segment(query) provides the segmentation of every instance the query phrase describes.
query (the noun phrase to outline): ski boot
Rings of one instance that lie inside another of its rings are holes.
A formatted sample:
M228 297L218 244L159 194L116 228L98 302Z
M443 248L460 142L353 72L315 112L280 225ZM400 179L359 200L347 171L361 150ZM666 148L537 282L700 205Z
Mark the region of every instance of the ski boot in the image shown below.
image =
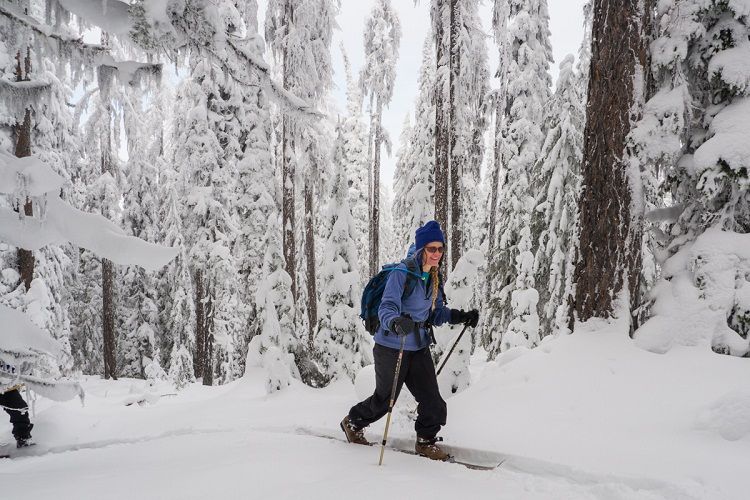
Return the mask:
M363 445L371 445L366 439L364 435L364 428L359 428L354 425L350 420L348 415L341 421L340 426L345 434L348 442L351 443Z
M450 460L450 455L446 452L438 445L436 443L443 440L441 437L425 438L418 437L415 446L415 452L419 455L433 460L444 461Z
M16 440L16 444L17 448L23 448L31 446L35 444L32 439L31 432L34 424L15 424L13 431L13 435Z

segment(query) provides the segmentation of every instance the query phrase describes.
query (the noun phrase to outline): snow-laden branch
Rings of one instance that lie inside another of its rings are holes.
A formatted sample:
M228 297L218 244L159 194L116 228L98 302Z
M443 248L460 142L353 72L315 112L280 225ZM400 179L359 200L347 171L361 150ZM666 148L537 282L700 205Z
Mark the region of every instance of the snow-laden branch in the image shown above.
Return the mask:
M15 22L23 24L38 34L51 39L57 40L69 48L74 48L83 52L98 53L109 49L105 47L97 44L87 44L83 42L81 37L59 31L40 23L32 17L17 11L11 4L3 3L0 6L0 15L8 18Z
M144 2L140 18L135 19L130 4L118 0L61 0L61 4L72 13L112 34L137 38L134 34L145 26L136 26L136 21L143 21L149 25L149 42L153 44L165 44L168 51L189 47L217 61L230 78L245 86L253 86L253 75L260 76L260 83L279 104L290 111L312 116L320 116L313 106L286 90L271 77L270 67L254 47L246 47L251 41L244 37L237 36L231 29L237 29L236 23L241 22L238 17L228 24L227 20L238 16L237 12L231 12L231 3L215 2Z
M54 357L60 357L64 352L59 342L31 322L25 313L0 304L0 322L3 326L3 338L0 347L0 357L32 357L44 352Z
M123 230L107 219L100 215L83 212L69 205L63 200L53 195L48 195L46 202L47 217L43 220L27 217L21 218L18 213L6 208L0 209L0 239L18 247L34 251L51 244L62 244L68 242L91 251L100 256L121 265L137 265L149 270L158 270L178 255L178 249L149 243L138 238L126 235Z
M78 382L65 379L49 380L22 372L21 368L42 356L47 355L57 358L63 355L63 349L59 342L31 322L26 314L0 304L0 322L3 326L3 334L0 340L0 393L9 388L19 385L24 385L41 395L50 399L60 401L68 400L78 396L82 401L84 394L83 390Z
M128 235L117 225L100 215L83 212L69 205L57 195L64 180L36 156L20 158L0 153L0 193L14 195L22 198L31 197L41 197L42 218L26 217L8 208L0 208L0 239L18 247L34 251L50 244L60 244L69 242L89 250L120 265L137 265L149 270L156 270L165 265L177 255L178 249L156 245Z
M287 90L286 90L271 77L269 65L260 57L255 56L251 51L243 50L236 41L229 39L227 44L234 52L238 59L246 63L256 72L261 75L261 80L266 90L273 96L274 100L288 110L298 111L304 114L318 116L324 116L311 105ZM234 74L230 71L231 75L236 78L240 78L239 75Z
M113 68L117 71L119 80L132 85L137 82L144 75L153 75L158 78L161 76L162 68L162 63L144 63L136 61L118 61L108 54L101 54L95 61L95 66L105 66Z

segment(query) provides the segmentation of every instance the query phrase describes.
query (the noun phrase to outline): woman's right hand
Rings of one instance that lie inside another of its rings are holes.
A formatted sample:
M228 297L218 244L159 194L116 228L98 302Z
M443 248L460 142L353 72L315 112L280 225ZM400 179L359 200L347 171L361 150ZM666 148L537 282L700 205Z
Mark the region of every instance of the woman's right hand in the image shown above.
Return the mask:
M405 316L399 316L393 320L391 326L390 330L398 334L398 335L405 336L415 331L416 329L416 325L414 321L410 318Z

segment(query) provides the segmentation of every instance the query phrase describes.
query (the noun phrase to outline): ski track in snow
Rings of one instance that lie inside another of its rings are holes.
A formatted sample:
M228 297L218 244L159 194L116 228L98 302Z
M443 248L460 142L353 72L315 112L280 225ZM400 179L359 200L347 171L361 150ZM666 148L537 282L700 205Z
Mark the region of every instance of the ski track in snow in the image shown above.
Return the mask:
M451 454L465 462L474 463L483 467L492 464L498 464L491 470L473 469L477 474L498 474L507 473L512 476L525 476L524 481L530 476L542 478L555 479L600 491L602 495L595 498L632 498L627 494L634 494L634 498L643 498L639 495L654 495L653 498L662 498L672 500L699 500L706 497L695 495L689 491L704 489L696 483L689 489L662 480L646 477L626 476L594 473L564 464L526 456L467 448L454 445L441 445ZM280 426L255 429L262 432L299 435L306 437L328 439L339 444L349 446L345 439L337 433L338 429L323 429L298 426L294 427ZM398 436L388 436L386 451L413 451L414 439ZM368 440L379 449L382 438L368 435ZM447 462L443 464L436 461L435 465L464 465ZM611 496L608 491L613 494L618 491L626 496ZM413 456L419 460L428 460L423 457Z
M452 474L486 475L483 483L489 482L497 487L487 488L495 493L492 498L585 498L615 500L645 499L684 500L699 500L709 497L695 492L704 491L700 485L681 486L646 477L635 477L593 473L563 464L530 457L445 445L449 450L465 460L480 458L482 463L495 461L502 462L497 468L488 471L467 469L456 464L432 462L422 457L400 454L399 463L404 460L421 468L450 468ZM373 434L367 437L377 445L363 450L344 442L333 428L318 429L296 426L280 426L276 427L241 428L183 428L153 435L124 439L110 439L42 448L31 453L27 452L4 463L17 462L33 469L33 465L30 461L48 458L52 455L69 454L87 450L103 452L120 445L134 446L152 445L161 440L178 439L189 445L186 441L190 438L201 439L209 435L232 435L236 446L238 440L250 442L266 439L276 440L272 435L282 435L287 438L305 440L320 438L326 439L337 450L326 457L347 456L343 451L372 452L372 463L360 464L368 469L375 463L380 439L374 439ZM413 444L413 439L400 436L390 436L387 445L398 449L389 451L409 450ZM386 450L386 463L394 461L394 455ZM337 467L335 459L330 459L330 467ZM525 493L521 496L517 493L511 485ZM0 465L0 477L6 475ZM502 496L501 491L509 492L509 496ZM200 453L201 447L196 447L196 452Z
M155 435L132 438L116 439L109 439L65 445L61 445L48 447L43 447L36 443L32 448L17 450L14 444L10 443L0 443L0 448L7 446L12 445L14 449L9 452L11 458L15 460L27 458L35 458L85 450L95 450L120 445L129 445L165 439L173 437L201 435L204 434L225 433L234 432L234 430L226 429L201 429L188 428L169 431Z

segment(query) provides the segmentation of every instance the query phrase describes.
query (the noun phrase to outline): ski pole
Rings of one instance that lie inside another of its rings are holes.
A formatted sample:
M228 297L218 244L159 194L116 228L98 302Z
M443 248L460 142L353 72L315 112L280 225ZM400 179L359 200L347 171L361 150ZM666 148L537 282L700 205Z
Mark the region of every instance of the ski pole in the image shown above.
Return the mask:
M443 360L441 364L436 373L436 377L440 374L446 363L460 341L464 333L467 329L469 325L467 323L464 327L453 345L447 355Z
M391 394L388 413L383 437L381 447L379 463L378 466L382 465L384 454L392 412L395 402L398 381L403 355L406 336L402 334L401 339L400 348L397 360L394 379Z

